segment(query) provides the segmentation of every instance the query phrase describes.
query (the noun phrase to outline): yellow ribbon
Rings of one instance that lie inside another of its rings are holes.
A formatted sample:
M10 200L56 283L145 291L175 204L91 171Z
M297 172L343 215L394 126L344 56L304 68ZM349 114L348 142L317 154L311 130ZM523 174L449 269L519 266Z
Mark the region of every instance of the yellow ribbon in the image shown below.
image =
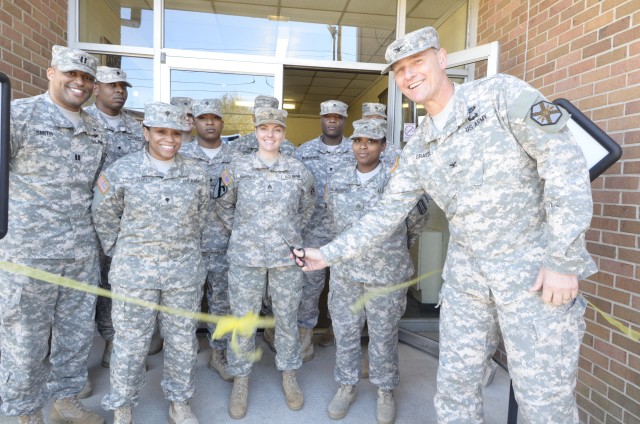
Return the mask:
M126 302L158 311L210 323L216 323L216 330L212 336L213 339L220 339L229 333L233 334L231 346L235 353L240 354L239 347L235 338L236 332L245 337L250 337L259 328L274 328L275 322L273 318L262 318L251 312L242 317L228 316L216 316L200 312L189 311L176 308L168 307L151 302L127 296L58 275L27 266L4 261L0 261L0 269L56 285ZM249 355L249 358L260 358L261 351Z
M640 332L632 329L630 326L628 327L608 314L604 312L594 305L591 301L587 301L588 304L608 322L624 334L631 339L636 342L640 340Z

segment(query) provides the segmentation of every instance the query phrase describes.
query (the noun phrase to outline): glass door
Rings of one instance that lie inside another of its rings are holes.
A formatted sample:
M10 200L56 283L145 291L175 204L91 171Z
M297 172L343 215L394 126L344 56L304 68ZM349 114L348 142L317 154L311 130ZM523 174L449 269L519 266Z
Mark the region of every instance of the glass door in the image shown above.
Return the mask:
M211 98L220 100L223 106L222 111L225 123L222 138L233 139L253 131L252 110L255 97L259 95L269 95L278 98L282 104L282 65L247 62L236 62L192 57L188 58L166 54L161 65L161 90L160 95L161 101L169 102L172 97L189 97L195 99Z

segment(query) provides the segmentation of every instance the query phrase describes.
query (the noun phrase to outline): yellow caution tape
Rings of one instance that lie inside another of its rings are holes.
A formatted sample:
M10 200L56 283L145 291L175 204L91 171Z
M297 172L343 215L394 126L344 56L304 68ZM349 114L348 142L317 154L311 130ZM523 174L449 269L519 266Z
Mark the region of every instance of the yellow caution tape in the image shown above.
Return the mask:
M355 314L364 309L366 303L371 299L399 290L409 287L424 279L441 272L443 270L437 270L426 273L406 282L391 286L370 290L351 305L350 309ZM629 327L598 308L591 302L587 300L587 303L593 307L595 311L601 315L604 319L625 335L634 341L640 340L640 332Z
M216 330L212 336L213 339L219 339L230 333L232 334L232 341L231 345L235 353L240 354L239 347L235 338L236 333L249 338L259 328L274 328L275 322L273 318L262 318L251 312L242 317L228 316L216 316L209 314L168 307L151 302L127 296L58 275L27 266L4 261L0 261L0 269L13 273L40 280L48 283L113 299L126 302L161 312L216 324ZM256 360L260 358L261 352L257 351L249 355L249 360Z
M608 314L604 312L594 305L591 301L587 301L588 304L608 322L628 337L634 341L640 341L640 332L632 329L621 322L617 320Z
M436 274L441 273L442 270L435 270L423 274L413 279L406 282L395 285L382 287L371 290L358 299L350 308L353 313L355 314L363 310L367 302L372 299L390 293L394 291L403 289L415 284L424 279Z

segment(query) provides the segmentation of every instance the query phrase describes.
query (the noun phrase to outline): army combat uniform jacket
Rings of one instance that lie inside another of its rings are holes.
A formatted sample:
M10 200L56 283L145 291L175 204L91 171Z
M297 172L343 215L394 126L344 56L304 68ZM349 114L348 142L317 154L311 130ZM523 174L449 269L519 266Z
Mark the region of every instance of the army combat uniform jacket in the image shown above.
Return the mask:
M89 257L97 254L97 239L91 220L92 189L98 175L105 151L106 141L102 125L85 112L80 112L81 121L78 129L62 114L47 92L42 95L14 101L11 110L11 141L9 191L9 219L8 234L0 243L0 255L5 257L41 259L76 259Z
M490 289L499 302L513 301L526 296L541 266L566 274L575 274L583 278L595 272L596 268L585 247L584 234L591 221L592 202L585 158L565 126L570 114L543 99L539 92L520 80L506 75L497 75L455 87L453 114L442 131L438 131L427 116L403 151L399 167L394 173L380 202L355 230L344 233L321 250L329 263L358 254L361 248L360 240L370 239L373 244L386 237L414 205L418 197L427 192L446 213L451 236L443 277L449 281L450 262L474 257L484 272L498 282ZM489 287L479 287L474 280L458 281L460 290L485 296L489 294ZM525 275L516 286L511 279L498 278L506 273Z
M406 281L414 272L413 264L409 254L409 239L416 242L427 219L427 199L421 198L418 205L411 210L406 220L400 223L389 237L379 244L369 248L355 261L346 261L333 265L332 271L344 279L370 284L389 285ZM364 184L360 183L355 166L340 170L331 177L325 192L325 199L335 234L339 234L348 229L362 218L381 197L385 187L391 176L390 169L382 162L381 169L378 174Z
M102 173L97 181L92 209L95 227L100 237L105 254L113 257L110 276L113 284L134 289L169 289L202 284L205 274L202 260L201 245L202 227L209 209L209 181L201 167L193 161L178 154L175 157L175 164L164 176L150 163L145 149L126 156Z
M241 157L231 163L230 167L222 173L222 180L227 188L227 192L215 202L215 211L227 228L232 230L227 253L229 263L252 267L264 267L268 268L291 265L290 252L281 237L285 237L289 242L298 246L302 245L301 231L307 223L314 210L315 198L314 177L298 160L282 154L270 168L254 154Z
M130 153L141 150L146 144L141 124L127 112L124 109L120 114L120 123L117 129L112 128L102 114L94 104L84 110L101 123L106 132L107 138L106 158L102 168L105 169L112 165L118 159Z

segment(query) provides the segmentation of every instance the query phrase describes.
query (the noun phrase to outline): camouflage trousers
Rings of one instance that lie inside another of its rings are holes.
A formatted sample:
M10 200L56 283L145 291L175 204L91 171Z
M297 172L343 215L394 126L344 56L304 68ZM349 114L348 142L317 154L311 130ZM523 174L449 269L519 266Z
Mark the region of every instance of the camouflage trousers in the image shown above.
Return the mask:
M295 265L282 267L270 268L247 267L231 263L228 274L230 307L233 315L238 317L250 312L259 314L265 289L265 280L268 271L269 281L269 289L275 321L276 368L281 371L298 369L302 364L299 335L296 321L298 306L300 302L302 279L302 271ZM255 334L250 337L238 337L240 352L228 351L229 373L235 376L247 376L251 370L252 364L246 356L255 349Z
M229 268L225 253L207 252L204 256L208 271L206 279L206 288L205 288L209 313L213 315L226 315L230 314L230 310L228 292L228 283L227 274ZM228 337L218 340L212 340L209 336L209 343L212 348L221 350L226 349L227 345ZM207 323L208 332L211 337L216 328L216 323Z
M513 386L520 413L526 423L579 423L574 393L580 346L585 329L583 316L586 304L581 296L568 304L560 306L549 305L541 301L539 295L527 293L522 299L504 304L497 304L492 295L484 297L458 291L445 282L441 294L440 329L440 354L435 403L439 423L483 423L481 384L486 362L495 349L495 335L499 324L505 344Z
M171 401L186 401L192 397L195 389L195 373L197 350L196 328L197 320L167 313L160 313L144 307L121 301L114 300L112 312L115 332L110 370L111 391L102 399L103 409L112 410L126 406L137 406L140 392L145 383L145 360L156 322L156 314L160 315L160 327L164 342L164 359L163 376L161 384L165 398ZM199 313L202 297L202 289L200 285L165 290L149 289L133 289L112 284L112 292L175 308Z
M26 277L0 271L0 349L2 353L0 364L0 395L3 413L10 416L30 414L42 409L50 397L61 398L73 396L80 392L87 380L87 361L92 342L96 296L84 292L62 287ZM32 267L96 286L99 282L99 267L97 255L78 260L3 259L7 261ZM49 354L50 369L45 363ZM51 336L51 347L48 342Z
M302 292L302 296L298 311L297 321L299 326L304 328L313 329L317 324L319 316L319 301L325 285L326 274L327 268L321 270L313 271L304 273L303 277Z
M336 341L336 363L334 372L336 381L341 384L354 385L359 381L361 369L361 334L366 321L368 328L369 340L368 349L369 355L370 381L380 388L390 390L395 388L399 382L398 359L398 335L399 321L406 308L406 289L392 292L369 300L362 311L355 314L349 309L360 297L371 291L381 287L380 285L369 285L343 278L332 273L328 304Z

